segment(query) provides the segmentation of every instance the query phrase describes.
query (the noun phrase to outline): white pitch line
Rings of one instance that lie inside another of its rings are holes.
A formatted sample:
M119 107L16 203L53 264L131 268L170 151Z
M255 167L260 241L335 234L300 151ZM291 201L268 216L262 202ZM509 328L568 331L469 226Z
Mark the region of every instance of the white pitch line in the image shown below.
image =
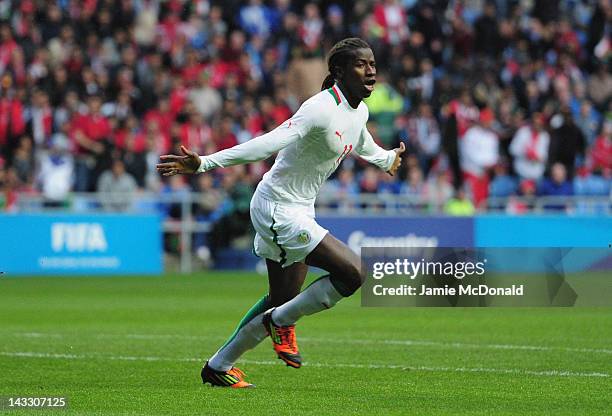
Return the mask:
M576 372L564 370L539 370L487 368L479 367L472 368L468 367L443 367L376 364L327 363L305 362L304 366L319 368L343 368L366 369L386 369L431 372L487 373L557 377L591 377L606 378L611 376L607 373L597 372ZM102 359L124 361L144 361L149 362L160 361L183 362L202 362L203 360L199 358L182 358L147 356L118 356L99 354L72 354L58 353L20 352L0 351L0 356L27 358L74 359ZM279 365L279 363L274 361L240 360L242 363L254 365Z
M299 337L300 341L318 343L323 343L363 345L391 345L414 346L448 347L460 349L480 349L513 350L546 351L557 351L577 353L612 354L612 349L602 348L564 347L533 345L507 344L487 344L417 340L373 340L353 338L349 339L342 339L332 338L328 339L305 337ZM141 339L177 339L200 340L224 340L226 337L212 336L206 336L175 334L96 334L95 338L118 338ZM13 333L11 335L35 338L42 338L46 337L61 338L68 334L27 332L28 333Z
M503 344L482 344L472 343L450 342L411 340L376 340L354 339L350 340L334 339L326 340L304 337L300 340L307 341L333 343L373 344L388 345L423 346L435 346L459 348L480 348L493 349L516 350L551 351L578 352L587 353L595 353L612 354L612 349L602 349L584 348L564 347L529 345Z

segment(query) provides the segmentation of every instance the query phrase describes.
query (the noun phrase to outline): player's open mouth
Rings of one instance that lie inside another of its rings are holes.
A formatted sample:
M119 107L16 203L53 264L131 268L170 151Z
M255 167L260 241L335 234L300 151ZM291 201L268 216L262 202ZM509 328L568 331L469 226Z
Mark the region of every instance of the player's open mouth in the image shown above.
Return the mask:
M375 78L370 80L366 80L364 84L365 88L370 91L373 91L374 89L374 85L376 82Z

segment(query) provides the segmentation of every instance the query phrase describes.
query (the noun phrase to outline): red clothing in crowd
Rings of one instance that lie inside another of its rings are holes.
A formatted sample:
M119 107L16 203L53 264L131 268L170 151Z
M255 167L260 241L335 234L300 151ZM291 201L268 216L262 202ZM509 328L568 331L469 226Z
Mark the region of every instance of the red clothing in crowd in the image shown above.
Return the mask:
M173 153L172 142L170 136L158 131L154 140L155 144L153 150L161 154ZM137 133L134 133L132 139L133 139L131 151L138 153L143 152L147 149L147 131L141 131ZM115 144L122 149L128 150L128 145L127 140L128 136L126 131L120 131L115 134Z
M46 106L43 108L36 108L32 110L31 129L32 127L33 137L36 143L45 143L51 135L53 131L53 111L50 106Z
M612 170L612 140L603 135L600 135L593 144L590 155L591 159L592 169L608 170Z
M186 85L180 85L172 90L170 97L170 109L172 118L176 117L177 114L181 112L187 100L189 93L189 89L184 86Z
M182 70L181 76L184 81L188 84L195 85L198 81L202 72L206 69L206 65L202 63L198 63L193 65L188 66Z
M237 74L239 72L239 68L237 63L229 61L218 61L213 63L212 63L208 69L210 70L210 77L209 81L212 88L219 88L223 87L226 78L228 74L233 72Z
M146 136L142 133L137 133L131 132L125 129L119 129L114 134L114 143L119 149L132 151L133 152L139 153L144 151L146 147Z
M13 52L20 47L14 39L10 39L0 44L0 65L4 68L8 65L12 58Z
M277 126L281 124L293 116L290 109L285 105L276 105L273 109L271 114L274 120L275 124L275 126Z
M165 135L169 136L172 124L174 120L172 114L168 112L164 113L154 108L150 110L145 114L144 119L144 125L146 126L152 123L157 123L160 131Z
M157 28L158 36L158 45L160 49L164 51L168 51L172 49L173 45L177 45L176 39L179 33L178 29L180 22L179 16L175 13L171 13L159 24Z
M263 131L264 127L264 120L260 113L254 113L247 116L246 127L249 132L254 136L260 135Z
M112 131L109 121L104 117L100 115L94 115L88 114L86 115L76 116L72 123L71 130L71 136L75 144L76 153L79 154L87 153L87 150L85 149L76 142L75 135L76 131L80 131L89 139L95 141L100 141L106 139L110 139Z
M479 115L479 109L475 106L467 106L462 103L458 100L452 100L449 104L449 114L455 116L457 123L458 138L462 138L466 132L478 119Z
M25 130L25 124L23 114L23 104L18 100L14 99L2 98L0 101L0 145L6 144L9 138L22 135Z
M196 151L196 153L204 153L205 148L205 144L209 142L212 134L210 127L206 125L195 125L188 123L186 123L181 126L180 135L182 145L189 149Z
M384 39L387 43L398 44L403 41L408 37L409 33L406 13L400 4L385 4L382 2L377 2L374 8L374 16L376 21L384 30Z
M219 151L230 148L238 144L238 142L236 136L232 133L231 133L224 135L220 135L216 138L215 142L217 146L217 151Z

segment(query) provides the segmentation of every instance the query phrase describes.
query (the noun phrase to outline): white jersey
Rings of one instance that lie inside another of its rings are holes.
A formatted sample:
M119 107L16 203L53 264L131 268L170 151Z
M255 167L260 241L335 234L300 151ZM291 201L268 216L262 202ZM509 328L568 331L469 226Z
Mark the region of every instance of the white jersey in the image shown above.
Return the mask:
M198 172L204 172L217 167L224 167L266 159L278 151L275 162L270 171L265 174L258 187L258 192L270 200L294 203L313 203L323 183L337 168L343 159L351 152L355 152L361 157L385 170L389 170L396 156L393 150L387 151L377 145L366 128L369 113L367 107L362 101L356 109L351 107L338 86L334 84L332 88L320 92L304 102L297 112L289 119L272 131L242 144L201 158L202 162Z

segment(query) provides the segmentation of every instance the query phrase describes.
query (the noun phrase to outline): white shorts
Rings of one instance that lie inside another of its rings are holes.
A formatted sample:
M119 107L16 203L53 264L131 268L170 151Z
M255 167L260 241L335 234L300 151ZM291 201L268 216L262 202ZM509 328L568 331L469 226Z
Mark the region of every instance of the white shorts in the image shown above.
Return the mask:
M254 253L260 257L270 259L281 264L282 267L287 267L297 262L302 262L316 247L328 232L315 221L314 205L305 205L271 201L261 196L259 192L255 192L250 205L250 215L256 233L254 241Z

